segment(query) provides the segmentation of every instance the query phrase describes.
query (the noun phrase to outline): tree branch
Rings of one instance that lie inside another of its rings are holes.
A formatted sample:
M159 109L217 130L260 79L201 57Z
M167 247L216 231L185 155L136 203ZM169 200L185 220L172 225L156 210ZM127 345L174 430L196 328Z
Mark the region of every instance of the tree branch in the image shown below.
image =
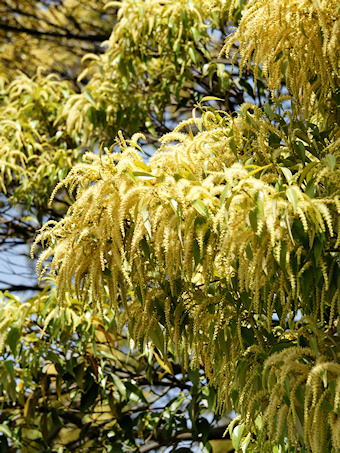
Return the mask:
M18 285L9 285L8 287L4 288L0 288L0 291L3 292L7 291L10 292L22 291L31 290L33 291L42 290L42 288L40 286L36 285L33 286L22 284ZM3 281L0 281L0 283L5 284L7 283Z
M224 436L227 426L220 427L214 427L210 429L209 433L208 440L226 440L230 438L228 435ZM173 438L176 441L190 441L194 440L192 430L187 432L181 432ZM139 449L140 453L147 453L164 445L160 442L155 441L144 446Z
M18 28L7 24L0 23L0 30L10 31L16 33L24 33L35 36L47 36L51 37L72 39L84 41L88 41L92 42L99 41L101 42L108 39L110 37L106 34L97 34L93 35L87 34L89 35L83 34L74 34L68 31L66 31L63 33L52 31L45 31L27 28L28 27L22 27Z

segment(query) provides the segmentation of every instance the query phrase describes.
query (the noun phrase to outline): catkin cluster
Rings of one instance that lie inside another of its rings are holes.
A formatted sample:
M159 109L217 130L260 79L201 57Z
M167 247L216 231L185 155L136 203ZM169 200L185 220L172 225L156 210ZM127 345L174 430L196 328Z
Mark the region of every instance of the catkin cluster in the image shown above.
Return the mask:
M274 126L261 109L245 105L237 117L210 112L203 113L202 119L183 122L171 133L162 138L160 149L148 163L144 163L138 144L139 134L128 141L120 135L115 146L99 156L90 152L84 156L84 163L76 165L61 185L67 185L76 198L66 217L58 223L45 225L36 241L47 245L38 262L38 273L42 276L49 267L57 282L60 303L74 282L79 299L86 297L100 306L108 300L114 306L121 325L127 324L132 336L140 347L157 328L166 341L172 338L178 351L192 352L191 367L203 365L210 381L219 388L221 407L229 409L234 387L234 378L240 358L247 358L247 366L244 371L244 389L239 394L238 408L247 418L254 416L257 398L265 389L256 390L252 384L259 371L254 364L270 353L272 346L268 336L273 328L273 313L279 313L282 329L288 316L293 316L300 310L329 326L339 317L340 297L338 288L339 264L337 256L340 204L335 186L327 183L328 174L338 182L339 170L337 164L332 170L326 161L309 154L308 163L296 160L295 172L283 166L282 161L294 155L294 148L279 126ZM282 423L287 415L289 432L296 441L294 400L278 414ZM269 137L275 132L282 141L275 155L269 144ZM307 189L309 180L318 181L314 194ZM312 403L312 413L307 406L305 418L319 415ZM337 160L339 147L329 144L328 149ZM309 376L307 370L296 385L305 385ZM270 427L269 431L276 440L281 428ZM268 400L268 414L272 414L277 404ZM193 124L202 130L195 135L189 131ZM330 420L330 426L336 426L336 419ZM243 398L248 393L252 398Z
M104 301L112 303L121 326L127 325L130 335L141 348L150 338L163 355L170 341L184 362L193 368L203 366L210 383L218 388L220 410L236 409L248 426L253 426L259 415L265 428L257 438L261 445L275 445L284 437L290 446L307 448L314 453L339 450L340 348L335 333L340 311L339 269L340 221L340 140L337 122L338 108L335 104L339 74L337 41L339 18L337 1L251 1L237 32L228 39L224 50L229 52L238 39L242 66L253 61L256 73L261 68L274 95L285 81L290 92L291 110L284 113L279 99L261 108L245 103L238 113L232 115L204 108L201 118L187 119L161 138L159 149L148 163L144 162L137 135L126 141L120 132L116 145L99 155L88 153L56 190L65 185L77 199L61 222L45 225L35 242L46 244L36 267L41 278L49 267L56 280L61 305L68 289L74 284L79 297L102 306ZM329 128L330 113L323 108L330 102L333 122ZM294 318L300 313L305 317L296 327Z
M274 95L279 92L282 82L284 82L294 99L308 116L312 112L317 108L325 114L325 108L329 111L327 115L334 112L335 105L331 100L333 94L337 93L340 77L340 31L339 4L338 0L296 0L284 1L263 0L252 1L245 13L235 33L229 36L221 53L228 55L233 49L233 60L239 53L241 58L240 69L241 74L246 65L251 65L255 78L255 83L260 70L268 82L268 86ZM239 43L235 51L235 43Z

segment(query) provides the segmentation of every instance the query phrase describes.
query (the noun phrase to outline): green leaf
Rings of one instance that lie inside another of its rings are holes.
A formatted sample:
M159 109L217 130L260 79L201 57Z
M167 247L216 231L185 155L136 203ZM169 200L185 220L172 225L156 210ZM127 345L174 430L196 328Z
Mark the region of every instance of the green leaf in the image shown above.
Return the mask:
M304 407L305 396L305 392L301 386L298 386L295 392L295 397L296 395L297 400L302 408Z
M131 399L129 397L129 393L136 395L137 398L136 401L141 401L139 402L147 403L147 401L141 389L134 384L129 381L128 381L126 382L125 383L125 387L128 391L127 395L127 399Z
M271 107L267 101L266 104L264 106L264 110L265 112L268 116L270 118L274 117L274 113Z
M298 195L296 191L293 187L289 187L286 191L286 195L289 201L293 207L294 213L295 214L296 212L298 200Z
M189 367L187 374L189 379L193 384L194 386L198 387L199 385L199 380L200 382L199 375L199 370L195 369L196 370L191 370Z
M252 228L255 233L257 230L257 223L258 211L259 213L258 208L253 208L249 213L249 220Z
M191 47L189 47L188 52L191 59L196 65L198 61L197 57L197 54L193 48Z
M152 229L149 214L149 204L145 204L142 210L142 216L144 225L148 233L150 238L152 238Z
M155 176L150 173L142 171L134 171L133 173L136 178L136 176L138 177L143 176L149 178L155 178L153 177Z
M16 349L18 342L20 338L20 332L17 326L12 326L7 336L7 343L9 346L11 350L13 355L16 356Z
M178 410L187 397L181 395L180 396L173 398L165 407L165 411L169 413L170 415L174 415Z
M276 62L281 59L283 55L283 51L281 51L276 55L275 59L275 63Z
M287 257L286 259L287 251L287 246L285 242L281 242L280 259L280 265L283 270L286 270L286 263Z
M3 424L1 424L0 427L0 432L4 434L6 437L10 438L12 437L12 433L10 429L7 425Z
M137 160L136 160L133 162L135 166L141 169L148 174L151 174L151 170L150 166L149 166L143 162L141 162ZM133 143L134 146L137 146L135 145L137 144ZM125 140L128 142L129 142L129 140ZM138 148L141 150L141 149L139 146Z
M327 154L325 158L323 160L329 167L333 172L336 166L336 158L335 156L331 154Z
M220 205L222 206L224 204L227 194L230 189L230 184L227 184L224 188L221 194L220 199Z
M315 190L315 186L314 184L315 180L313 177L308 183L305 189L305 195L307 195L310 199L314 198Z
M81 402L80 406L81 412L85 412L88 408L94 404L98 395L99 386L95 383L93 383L89 390L85 393L83 394L81 398Z
M254 175L260 171L262 171L272 166L272 164L267 164L269 165L261 166L255 166L258 167L248 173L247 177L250 177Z
M315 337L311 337L309 340L310 346L313 351L318 358L318 356L319 354L317 341Z
M14 365L12 360L6 360L4 363L5 367L7 370L12 379L13 381L15 377L14 369Z
M150 330L150 337L152 341L159 351L163 354L164 354L164 337L163 333L159 324L158 324Z
M175 199L169 198L169 202L174 211L178 216L179 214L178 203Z
M297 431L303 440L304 437L304 433L303 426L304 415L302 409L303 408L297 407L295 408L296 412L296 424L295 426Z
M49 361L58 365L62 365L61 357L51 351L49 351L46 356L46 359Z
M284 383L285 387L288 397L289 399L290 391L290 381L288 376L286 376Z
M295 136L297 137L304 142L308 144L310 144L311 143L309 138L306 132L299 129L298 129L293 132L295 132Z
M127 167L124 171L125 174L135 183L137 183L137 180L133 172L128 168Z
M279 147L281 142L281 138L276 134L275 133L271 133L268 138L269 147L270 145L273 148L277 148Z
M62 428L64 425L61 419L59 418L57 410L52 407L53 408L50 408L52 420L54 425L57 427Z
M89 92L91 91L85 90L84 92L84 96L86 100L88 100L95 108L96 106L96 105L93 98L91 93Z
M250 243L248 243L245 250L248 258L250 260L254 259L253 258L253 254L252 252Z
M190 217L188 222L187 223L184 234L184 239L186 238L189 230L193 222L196 217L196 214L197 213L193 212Z
M112 379L114 383L116 388L122 397L126 400L127 396L126 388L124 384L120 379L119 377L114 374L112 374Z
M233 430L231 437L233 448L237 451L238 451L240 447L241 441L245 427L244 423L239 425L237 425Z
M188 14L186 9L182 9L181 12L181 19L183 23L183 25L186 29L187 26L188 20Z
M307 36L304 28L303 21L301 21L300 24L300 28L302 32L302 33L306 39L309 39L308 36Z
M200 248L197 240L196 238L193 244L193 253L194 257L195 267L200 263L201 259L200 252Z
M235 141L233 138L231 141L230 139L229 145L233 152L236 158L238 158L238 157Z
M313 250L315 259L315 263L318 264L323 248L323 244L321 240L320 240L318 236L317 235L314 241Z
M310 162L304 169L301 174L299 180L299 185L301 185L309 172L317 165L317 162Z
M192 202L193 207L197 210L197 212L200 214L204 217L209 218L209 212L207 207L203 202L202 200L198 199Z
M143 300L143 296L141 288L139 282L136 286L136 292L138 299L142 306L144 305Z
M110 268L106 267L105 268L103 272L103 276L104 275L109 277L112 276L112 272Z
M196 428L198 432L198 439L205 444L208 440L209 435L210 431L210 425L207 419L204 418L200 418L196 423Z
M303 163L304 165L306 156L305 150L305 147L302 142L303 141L294 141L293 143L293 147L296 153Z
M200 39L200 35L197 29L196 29L193 25L190 29L195 42L197 45L197 43Z
M263 216L264 214L264 196L262 191L258 191L255 196L256 203L260 214L261 215Z
M145 256L149 259L150 259L150 248L148 243L145 237L143 237L143 239L141 241L142 250L143 250Z
M292 179L292 175L291 171L287 168L285 167L281 167L281 169L288 183L291 183Z
M326 400L324 400L323 402L322 400L321 406L320 406L322 410L328 413L329 412L333 411L334 409L333 405Z
M332 397L335 398L337 382L336 379L332 379L329 383L329 387L331 392Z

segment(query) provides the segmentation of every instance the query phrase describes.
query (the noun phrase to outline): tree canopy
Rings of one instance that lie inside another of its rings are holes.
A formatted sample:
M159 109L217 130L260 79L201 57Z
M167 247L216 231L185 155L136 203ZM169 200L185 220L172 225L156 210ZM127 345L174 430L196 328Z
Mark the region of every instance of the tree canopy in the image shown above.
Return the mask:
M22 75L3 84L0 120L4 209L21 206L42 225L30 253L41 250L36 268L41 280L54 281L56 289L48 287L32 299L32 311L25 314L27 324L42 306L46 317L41 334L55 339L64 352L66 373L62 369L63 359L46 356L67 394L75 379L78 388L74 395L65 395L82 415L90 408L91 431L116 440L120 449L148 448L147 440L155 439L154 447L179 445L176 432L192 421L192 441L200 440L203 451L212 451L206 407L216 414L238 413L228 428L236 452L336 452L340 447L339 243L340 239L339 159L340 127L339 1L333 0L299 1L251 0L247 2L173 2L126 0L105 5L117 10L117 21L102 53L85 56L90 61L77 80L85 82L78 94L70 83L39 73L32 79ZM150 395L163 378L152 379L160 365L164 376L183 392L154 419ZM27 349L7 331L13 323L13 307L26 307L7 294L0 331L3 347L20 359ZM122 367L135 380L123 385L117 366L117 337L129 342L133 351ZM40 424L67 423L67 415L56 402L54 412L43 408ZM100 388L109 414L102 425L94 415ZM131 394L148 407L139 417L131 417ZM115 351L108 357L99 343L98 330L83 319L90 319ZM135 429L126 430L120 420L125 408ZM149 374L138 374L137 360L149 369ZM137 390L138 379L146 385L148 396ZM37 224L29 220L32 231L24 240L32 240ZM148 142L157 149L148 160ZM156 430L169 419L161 438ZM8 355L3 367L14 367ZM3 244L12 235L7 228ZM71 330L77 339L67 342ZM185 412L185 398L192 398ZM48 374L39 378L52 382ZM24 405L24 419L30 406ZM117 413L117 397L122 405ZM92 344L90 350L80 344Z

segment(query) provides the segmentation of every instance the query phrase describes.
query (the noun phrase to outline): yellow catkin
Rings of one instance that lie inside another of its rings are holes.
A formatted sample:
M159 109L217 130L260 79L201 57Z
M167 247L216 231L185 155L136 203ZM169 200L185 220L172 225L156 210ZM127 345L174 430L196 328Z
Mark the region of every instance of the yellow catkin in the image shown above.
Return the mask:
M319 152L313 141L312 128L308 129L304 143L311 142L303 160L293 151L292 142L299 140L299 127L305 125L305 110L308 114L308 123L322 128L326 120L319 111L310 116L312 102L317 102L313 89L322 96L324 83L329 98L335 70L329 52L338 52L331 33L325 34L326 45L320 40L320 29L333 29L333 14L325 2L308 2L310 13L306 13L307 0L281 2L263 1L249 3L237 33L228 39L226 49L239 39L243 67L253 58L254 67L262 67L272 92L281 86L283 64L287 63L287 78L296 71L296 80L292 80L289 98L304 107L301 117L295 112L281 112L281 103L277 109L287 123L284 127L261 108L246 103L233 115L202 108L201 118L189 118L161 139L160 148L146 165L136 143L138 135L130 142L120 133L115 145L122 152L104 151L100 157L88 152L83 163L72 168L62 185L77 194L74 203L62 221L45 225L35 241L46 247L38 261L37 270L41 278L50 269L55 278L60 303L65 303L67 293L74 283L77 296L101 307L108 301L114 306L119 328L127 328L136 343L150 342L150 331L159 325L170 350L173 346L188 367L204 367L209 380L218 388L219 408L230 408L236 390L240 398L237 409L250 424L261 410L268 435L277 440L285 432L292 444L300 436L295 427L298 387L304 391L317 359L310 348L298 348L304 334L290 325L297 310L313 311L315 337L319 350L330 362L335 353L321 337L330 326L321 325L330 313L330 324L339 318L340 298L336 280L338 265L336 249L340 240L340 201L335 193L339 184L339 148L335 131L325 138L327 151L332 157L317 159L309 150ZM314 413L323 414L321 405L317 406L323 390L313 377L310 381L311 389L304 412L312 425ZM305 70L309 77L322 59L326 65L315 86L302 84ZM306 195L307 183L321 175L320 184L315 184L314 198ZM288 158L296 160L290 175L282 170ZM280 139L279 147L270 147L273 133ZM286 347L278 354L271 351L283 342ZM254 52L255 38L266 43ZM300 28L302 22L310 39L306 41ZM307 431L306 443L314 442L312 433ZM288 58L295 55L303 70ZM338 380L338 371L332 369L332 377ZM278 324L273 317L275 312L281 317ZM321 242L320 257L314 252ZM239 389L240 375L245 383ZM338 386L335 400L339 404ZM287 395L288 382L291 393Z

